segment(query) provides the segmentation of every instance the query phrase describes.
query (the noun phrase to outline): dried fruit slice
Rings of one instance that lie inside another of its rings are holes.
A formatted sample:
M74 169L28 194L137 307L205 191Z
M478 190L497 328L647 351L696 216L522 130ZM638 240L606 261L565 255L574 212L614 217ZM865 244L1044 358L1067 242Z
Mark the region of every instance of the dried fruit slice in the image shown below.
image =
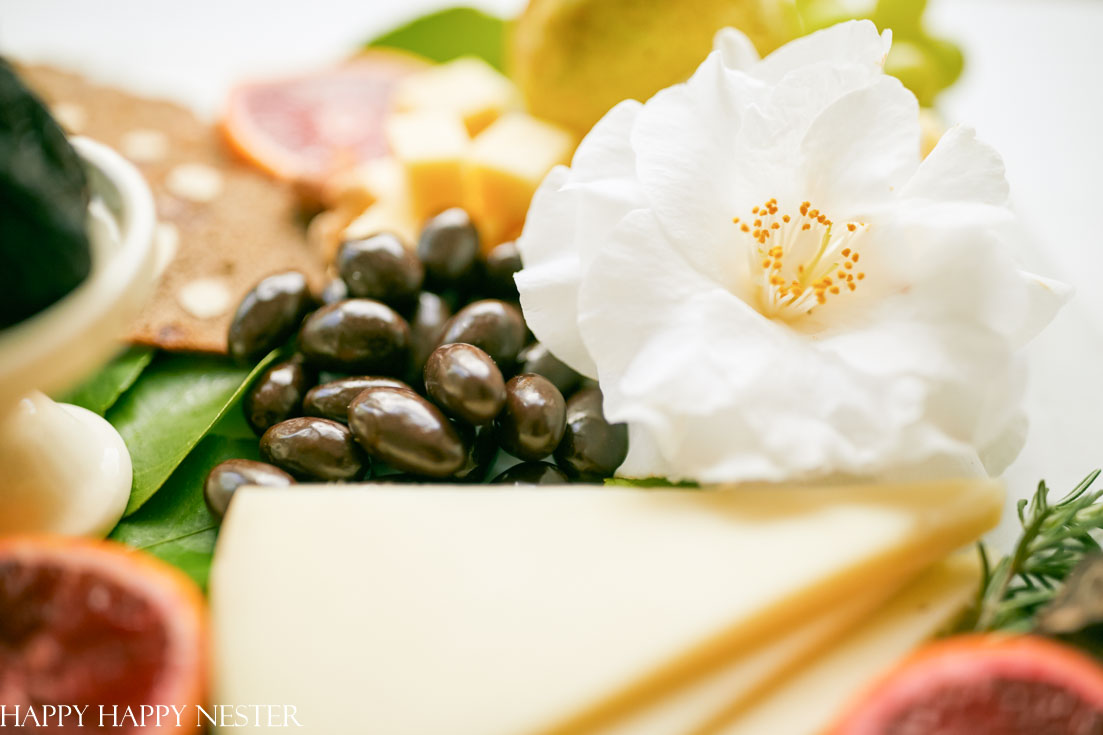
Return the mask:
M1039 735L1045 733L1068 735L1086 735L1103 732L1103 669L1087 657L1066 646L1035 636L976 635L950 638L925 647L904 661L865 694L827 735L977 735L982 732L1003 735Z
M138 712L141 705L188 707L180 724L194 727L198 718L194 706L204 704L207 636L204 601L198 588L178 571L149 556L114 543L45 536L18 536L0 539L0 703L22 707L52 705L88 706L97 715L84 723L87 730L97 731L100 704L109 712L106 723L114 733L162 733L148 718L144 729L125 716L127 706ZM177 731L175 717L163 719L163 732Z
M343 65L309 75L241 85L231 92L221 126L229 145L241 155L272 175L283 179L319 184L328 176L384 154L388 150L382 128L384 118L389 111L396 82L410 73L425 68L427 64L415 56L395 51L368 51Z

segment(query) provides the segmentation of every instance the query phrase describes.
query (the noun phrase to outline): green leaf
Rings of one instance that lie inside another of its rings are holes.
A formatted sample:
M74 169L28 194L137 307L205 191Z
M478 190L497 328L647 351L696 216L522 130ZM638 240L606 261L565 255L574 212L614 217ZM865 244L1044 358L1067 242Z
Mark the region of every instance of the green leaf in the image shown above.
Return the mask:
M132 386L153 359L155 351L151 346L133 345L128 347L82 384L67 393L56 398L58 401L77 405L102 415Z
M107 413L107 418L121 434L130 452L134 470L134 481L126 515L132 514L153 496L195 446L224 415L236 404L248 385L276 357L274 352L260 362L252 371L233 365L227 358L205 355L159 354L136 383Z
M606 479L604 484L608 486L642 488L699 488L697 483L685 481L681 482L674 482L664 478L658 477L650 478L610 478Z
M159 546L151 547L148 551L162 560L180 569L195 581L202 590L206 591L217 535L217 529L209 529Z
M371 47L387 47L413 52L436 62L440 63L464 56L478 56L500 71L504 71L504 52L506 33L506 22L499 18L468 7L457 7L439 11L416 19L371 41L367 45Z
M208 473L216 465L228 459L259 459L257 440L235 440L212 435L203 439L176 469L157 494L137 512L120 522L111 535L112 539L146 551L182 569L200 585L205 587L217 534L219 522L208 510L203 497L203 484Z
M250 439L255 442L260 439L248 423L243 410L230 410L224 414L216 424L211 429L208 435L216 435L231 439Z

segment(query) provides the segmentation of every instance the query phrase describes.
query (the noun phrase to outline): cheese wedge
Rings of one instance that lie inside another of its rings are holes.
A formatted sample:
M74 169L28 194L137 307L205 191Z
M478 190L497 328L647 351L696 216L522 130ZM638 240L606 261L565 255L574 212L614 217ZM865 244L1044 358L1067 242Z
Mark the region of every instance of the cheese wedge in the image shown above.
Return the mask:
M461 118L471 136L478 134L506 111L519 107L519 93L511 81L482 60L474 57L463 57L447 63L434 66L401 79L396 86L394 102L399 111L434 110L448 112Z
M555 165L568 162L577 141L572 134L553 124L519 112L512 112L501 117L473 140L465 172L464 191L464 205L479 225L484 246L489 248L520 233L531 199L542 180Z
M770 733L789 735L816 735L824 731L843 711L849 701L906 654L950 625L975 598L982 574L975 552L964 552L934 567L892 599L890 603L865 623L855 628L824 655L811 662L785 683L751 708L726 715L700 730L683 730L681 735L762 735Z
M757 647L739 653L676 691L659 696L600 731L600 735L683 735L706 725L734 708L747 705L768 692L801 666L818 655L876 611L906 579L889 583L874 585L862 593L822 611L805 624L762 639Z
M976 481L921 485L786 489L777 487L730 490L640 490L577 486L560 488L328 487L240 491L222 529L211 579L218 702L284 702L297 706L305 733L360 732L394 735L542 735L595 733L729 660L758 651L759 642L799 628L839 603L917 572L995 525L1003 495L994 483Z
M393 154L405 171L407 192L414 214L419 220L423 220L449 207L458 205L462 199L462 182L465 158L470 141L462 121L456 115L432 111L393 114L388 120L386 128L388 140Z

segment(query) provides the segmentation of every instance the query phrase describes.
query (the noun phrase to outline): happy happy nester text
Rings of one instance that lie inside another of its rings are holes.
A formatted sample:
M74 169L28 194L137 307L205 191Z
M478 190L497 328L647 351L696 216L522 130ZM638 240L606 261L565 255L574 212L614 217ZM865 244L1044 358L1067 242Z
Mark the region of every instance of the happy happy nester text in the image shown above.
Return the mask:
M208 725L224 728L252 726L277 728L303 727L296 717L298 709L293 705L214 705L208 708L200 706L152 705L129 706L111 705L99 705L93 709L90 705L42 705L28 706L0 704L0 731L9 725L22 728L72 725L105 728L160 726ZM191 709L195 709L194 716L188 714Z

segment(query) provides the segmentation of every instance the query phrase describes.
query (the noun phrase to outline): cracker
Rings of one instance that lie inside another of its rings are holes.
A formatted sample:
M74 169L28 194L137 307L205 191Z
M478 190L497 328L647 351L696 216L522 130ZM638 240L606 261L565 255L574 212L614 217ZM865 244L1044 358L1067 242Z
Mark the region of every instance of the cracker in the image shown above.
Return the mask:
M202 122L189 110L168 102L147 99L92 83L78 75L43 66L18 66L21 75L73 128L70 132L105 142L130 159L144 175L154 194L160 223L159 238L174 252L161 277L155 295L128 332L127 340L172 351L227 352L226 336L233 309L249 289L264 276L290 269L302 271L316 290L325 281L325 266L319 253L308 246L295 192L290 185L272 180L231 155L214 126Z

